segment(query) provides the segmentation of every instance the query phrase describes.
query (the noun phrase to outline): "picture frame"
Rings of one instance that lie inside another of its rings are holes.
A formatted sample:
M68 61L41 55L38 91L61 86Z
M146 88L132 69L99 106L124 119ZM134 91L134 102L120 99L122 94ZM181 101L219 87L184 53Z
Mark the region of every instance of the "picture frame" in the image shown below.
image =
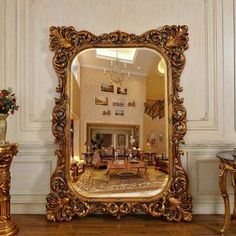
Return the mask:
M101 92L110 93L114 93L114 85L107 83L101 83L101 88L100 86Z
M131 107L132 108L136 107L136 102L133 100L129 100L127 103L127 107Z
M108 97L102 96L95 96L95 105L102 106L108 106Z
M126 106L126 102L124 100L114 99L112 101L112 106L115 107L125 107Z
M119 134L117 137L117 142L118 146L125 146L126 142L126 138L125 134Z
M110 116L111 114L111 110L109 109L107 110L103 110L102 113L103 116Z
M127 95L127 88L117 87L117 94L123 95Z
M123 117L124 115L124 110L120 109L116 109L118 110L115 110L115 116L118 116Z

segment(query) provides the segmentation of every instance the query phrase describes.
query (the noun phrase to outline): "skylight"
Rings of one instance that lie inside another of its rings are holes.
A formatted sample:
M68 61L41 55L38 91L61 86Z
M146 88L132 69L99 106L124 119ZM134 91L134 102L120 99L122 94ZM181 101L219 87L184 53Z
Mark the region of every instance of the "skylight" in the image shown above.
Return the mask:
M96 56L101 58L109 60L116 59L117 59L124 62L130 63L134 63L134 61L136 54L136 49L134 48L121 48L117 49L113 48L99 48L97 49L96 50Z

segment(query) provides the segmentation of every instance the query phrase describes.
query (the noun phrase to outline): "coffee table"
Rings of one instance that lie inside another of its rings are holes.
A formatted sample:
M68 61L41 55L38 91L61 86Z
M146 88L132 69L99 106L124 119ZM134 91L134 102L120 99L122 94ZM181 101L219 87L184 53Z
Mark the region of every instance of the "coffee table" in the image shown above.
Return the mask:
M140 169L143 169L145 177L147 177L147 163L144 161L138 161L120 160L108 160L107 168L107 172L108 180L110 180L111 171L114 170L124 170L126 171L137 170L137 174L141 175Z

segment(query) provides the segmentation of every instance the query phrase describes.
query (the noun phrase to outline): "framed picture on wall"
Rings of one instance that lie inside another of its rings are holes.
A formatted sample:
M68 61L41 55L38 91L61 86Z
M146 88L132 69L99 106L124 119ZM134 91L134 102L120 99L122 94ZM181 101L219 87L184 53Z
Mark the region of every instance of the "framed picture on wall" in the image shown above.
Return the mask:
M117 94L127 95L127 88L125 88L117 87Z
M117 140L118 147L119 146L125 146L126 142L126 136L123 134L119 134Z
M136 107L136 102L133 100L131 100L127 102L127 107Z
M102 83L101 86L101 92L114 93L114 85L112 85L108 83Z
M126 106L126 102L122 100L117 99L113 99L115 100L112 100L112 106L119 107L125 107Z
M115 109L115 115L118 116L124 116L124 110L117 109L116 111Z
M108 105L108 97L100 96L96 96L95 99L95 105L109 106Z
M104 110L102 111L102 115L111 115L111 110L107 109L109 110Z

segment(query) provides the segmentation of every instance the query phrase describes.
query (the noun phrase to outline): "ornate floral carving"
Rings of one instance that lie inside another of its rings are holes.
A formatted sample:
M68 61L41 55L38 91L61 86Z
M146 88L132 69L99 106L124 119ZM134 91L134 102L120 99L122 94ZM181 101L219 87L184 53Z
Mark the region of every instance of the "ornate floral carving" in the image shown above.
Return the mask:
M18 150L18 148L17 144L13 144L9 145L6 145L0 146L0 187L0 197L4 197L3 196L7 197L9 196L10 186L10 167L13 157L17 154Z
M16 144L10 144L8 143L4 145L0 145L0 235L13 235L17 233L18 232L18 228L16 224L11 220L10 209L10 182L11 178L10 173L10 168L13 157L17 154L18 150L18 145Z
M54 221L71 220L74 215L85 216L93 212L98 211L110 214L119 218L124 215L137 212L142 211L157 217L163 215L170 221L190 221L192 217L192 201L191 197L188 193L188 178L186 173L182 166L181 159L183 153L179 148L180 144L184 144L183 138L186 132L186 111L183 105L183 98L179 97L179 93L183 91L180 85L180 76L185 64L184 52L188 47L188 30L187 26L165 26L159 30L151 30L140 35L130 34L119 31L103 34L98 36L86 31L77 31L72 27L50 27L50 50L54 52L53 65L58 78L58 85L56 89L60 96L55 99L55 105L52 115L52 131L59 146L56 152L58 159L57 166L51 178L51 192L47 197L47 218ZM66 93L67 71L71 61L78 52L86 48L91 48L93 47L148 47L156 50L163 55L167 63L170 83L168 98L168 106L172 112L169 116L170 135L172 144L173 166L173 180L169 189L152 201L139 201L127 202L120 199L118 203L111 200L105 202L93 202L80 199L69 187L66 176L66 163L69 158L68 149L66 145L69 137L68 117L67 116L68 94Z

